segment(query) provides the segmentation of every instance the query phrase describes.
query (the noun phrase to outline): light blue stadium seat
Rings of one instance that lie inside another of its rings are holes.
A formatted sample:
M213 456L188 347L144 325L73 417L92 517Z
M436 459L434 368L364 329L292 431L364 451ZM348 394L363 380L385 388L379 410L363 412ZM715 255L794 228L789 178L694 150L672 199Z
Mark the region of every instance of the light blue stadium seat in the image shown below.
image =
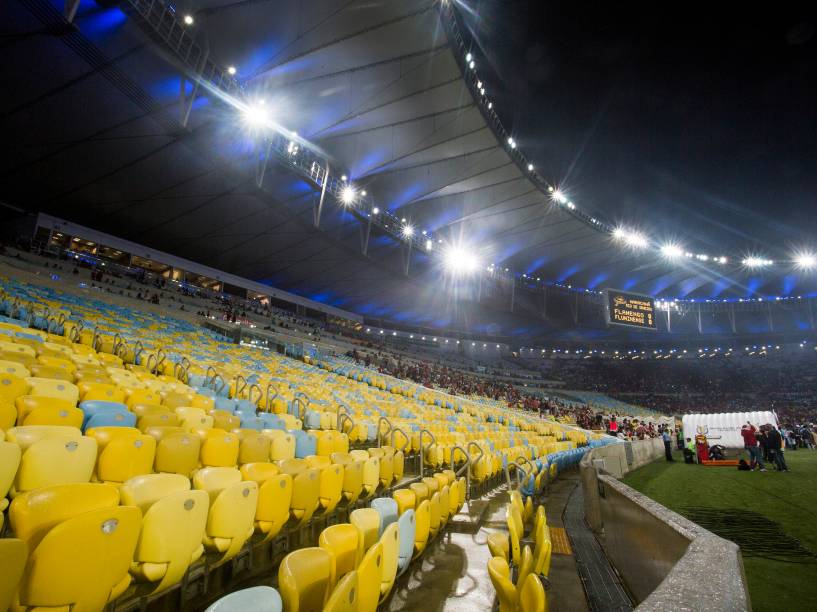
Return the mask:
M236 401L236 411L243 411L254 412L256 411L256 407L253 403L246 399L241 399Z
M388 497L372 499L370 507L378 511L381 518L379 535L381 535L391 523L397 522L398 518L398 509L397 502L392 498Z
M136 415L127 411L123 412L115 410L103 411L98 412L89 418L84 424L83 431L93 428L100 427L136 427Z
M277 590L268 586L258 586L232 592L224 596L209 606L205 612L243 612L247 611L258 612L282 612L283 608L282 600Z
M307 410L305 415L304 424L305 429L320 429L320 413L316 411L312 410Z
M217 396L215 400L215 408L221 410L225 410L230 412L234 412L236 407L236 401L226 397Z
M241 417L241 429L253 429L259 431L268 428L264 420L258 417L253 415L252 417L247 418Z
M263 420L266 426L265 429L286 429L285 423L283 421L278 415L269 413L260 413L257 417Z
M407 509L400 517L398 521L399 544L398 547L398 575L402 575L408 568L411 561L414 550L414 544L416 528L415 511L412 509Z
M299 430L293 430L296 442L295 454L296 458L304 458L308 456L317 454L317 439L315 435Z
M102 400L88 400L80 403L79 408L84 412L83 426L83 430L88 427L88 423L92 417L98 414L105 413L121 413L130 414L126 406L122 403Z

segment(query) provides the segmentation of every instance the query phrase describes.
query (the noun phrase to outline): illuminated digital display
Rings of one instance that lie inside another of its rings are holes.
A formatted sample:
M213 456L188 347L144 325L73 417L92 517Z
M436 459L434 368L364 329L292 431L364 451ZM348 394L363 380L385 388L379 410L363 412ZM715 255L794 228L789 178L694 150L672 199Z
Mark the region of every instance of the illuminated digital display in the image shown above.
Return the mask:
M654 299L652 297L613 289L606 289L607 305L606 312L608 324L621 325L645 329L656 330Z

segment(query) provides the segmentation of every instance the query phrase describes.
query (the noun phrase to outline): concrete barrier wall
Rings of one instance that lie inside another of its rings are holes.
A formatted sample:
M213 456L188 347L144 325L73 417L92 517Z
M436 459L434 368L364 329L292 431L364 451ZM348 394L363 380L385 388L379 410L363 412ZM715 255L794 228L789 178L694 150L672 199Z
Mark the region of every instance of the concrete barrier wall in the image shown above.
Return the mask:
M622 467L621 457L628 454L623 444L597 448L586 454L580 465L584 495L586 520L637 603L639 611L693 610L700 611L751 611L739 546L708 531L622 483L611 475L598 472L610 466L620 472ZM631 465L636 466L663 455L663 447L645 441L633 443ZM632 469L629 463L623 474Z

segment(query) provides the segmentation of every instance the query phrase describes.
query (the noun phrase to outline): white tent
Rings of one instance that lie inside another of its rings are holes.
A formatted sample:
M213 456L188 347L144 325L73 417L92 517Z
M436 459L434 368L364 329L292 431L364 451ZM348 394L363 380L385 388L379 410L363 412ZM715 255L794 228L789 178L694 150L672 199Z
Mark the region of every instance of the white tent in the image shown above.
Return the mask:
M770 423L777 426L777 419L774 413L770 411L759 411L755 412L745 412L706 414L694 414L682 416L684 438L694 438L700 432L707 436L710 445L719 444L728 448L736 448L743 447L744 443L741 434L741 427L748 422L759 428L760 425Z

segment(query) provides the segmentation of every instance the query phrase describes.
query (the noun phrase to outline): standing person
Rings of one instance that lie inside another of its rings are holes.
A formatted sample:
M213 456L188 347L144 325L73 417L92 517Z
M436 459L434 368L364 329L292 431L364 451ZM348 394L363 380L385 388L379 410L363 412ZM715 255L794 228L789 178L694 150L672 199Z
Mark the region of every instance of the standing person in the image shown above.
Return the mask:
M670 432L668 428L665 428L662 433L662 439L664 444L666 461L673 462L671 443L672 443L672 437Z
M612 415L608 425L608 433L613 436L617 436L618 430L618 424L616 420L616 416Z
M784 452L784 443L783 438L779 431L771 424L766 426L767 444L771 456L778 471L784 471L788 472L789 470L785 461Z
M758 429L748 422L742 426L741 433L744 440L744 447L748 453L750 458L750 463L753 470L757 465L763 473L766 471L765 466L761 457L756 434Z
M696 445L695 441L691 438L686 438L686 445L684 449L684 454L685 462L691 464L695 463L696 449Z

